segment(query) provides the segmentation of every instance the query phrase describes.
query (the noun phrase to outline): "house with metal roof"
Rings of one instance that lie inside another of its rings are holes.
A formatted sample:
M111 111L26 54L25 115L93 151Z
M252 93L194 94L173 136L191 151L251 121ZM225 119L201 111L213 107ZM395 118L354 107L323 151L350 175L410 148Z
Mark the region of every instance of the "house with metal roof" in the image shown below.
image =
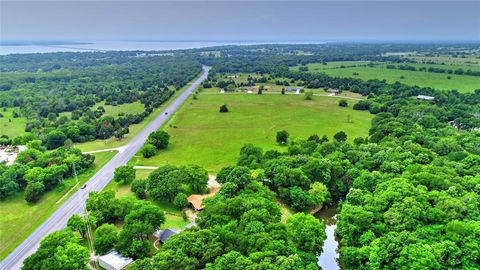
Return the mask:
M164 230L159 234L159 241L162 243L164 243L172 236L179 233L180 231L175 229L169 228L168 228Z
M101 256L98 258L99 264L101 267L107 270L119 270L123 269L133 262L132 258L125 257L120 254L116 251L115 250L111 250L110 252L105 255Z
M417 98L417 100L422 100L431 101L435 100L435 97L431 96L422 95L418 95Z

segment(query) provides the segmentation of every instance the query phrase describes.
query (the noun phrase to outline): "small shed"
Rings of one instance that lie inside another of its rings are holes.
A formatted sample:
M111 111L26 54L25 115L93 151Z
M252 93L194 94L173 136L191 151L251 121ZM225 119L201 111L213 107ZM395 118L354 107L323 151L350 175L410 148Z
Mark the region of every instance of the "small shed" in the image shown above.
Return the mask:
M435 97L431 96L422 95L418 95L417 98L417 100L422 100L431 101L435 100Z
M125 257L120 254L117 251L113 250L111 251L105 255L99 257L99 262L100 266L107 270L119 270L123 269L131 263L134 261L130 258Z
M300 87L288 87L287 86L286 91L291 92L299 92L303 89Z
M196 194L193 194L187 197L187 199L188 203L192 206L194 210L199 211L203 209L202 201L204 196Z
M198 226L196 222L192 222L188 224L183 227L184 229L188 229L193 227Z
M326 91L331 94L336 95L340 92L338 89L330 88Z
M179 233L179 231L175 229L169 228L166 229L160 233L159 237L159 241L162 243L164 243L172 236Z

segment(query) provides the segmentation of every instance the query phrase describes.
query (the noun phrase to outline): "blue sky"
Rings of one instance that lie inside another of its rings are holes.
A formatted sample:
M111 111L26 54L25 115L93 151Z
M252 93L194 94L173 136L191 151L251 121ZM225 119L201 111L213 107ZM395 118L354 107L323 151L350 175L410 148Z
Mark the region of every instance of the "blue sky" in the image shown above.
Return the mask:
M8 1L1 0L0 5L1 19L0 39L5 40L208 40L320 40L480 40L480 1L310 1L306 2L274 1L179 1L175 2L161 1Z

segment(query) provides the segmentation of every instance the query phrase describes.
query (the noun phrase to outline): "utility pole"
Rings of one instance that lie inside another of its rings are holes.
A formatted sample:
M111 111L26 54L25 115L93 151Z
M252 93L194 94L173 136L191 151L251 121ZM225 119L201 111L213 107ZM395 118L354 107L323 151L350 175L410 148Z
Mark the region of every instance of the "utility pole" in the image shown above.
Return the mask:
M72 166L75 180L76 180L76 185L78 185L78 179L75 166L75 162L72 162Z
M87 242L90 252L90 254L93 254L93 268L97 270L99 269L98 261L96 257L94 245L93 240L94 242L94 239L90 224L88 211L85 209L84 215L83 215L85 227L86 227L87 237L86 237Z

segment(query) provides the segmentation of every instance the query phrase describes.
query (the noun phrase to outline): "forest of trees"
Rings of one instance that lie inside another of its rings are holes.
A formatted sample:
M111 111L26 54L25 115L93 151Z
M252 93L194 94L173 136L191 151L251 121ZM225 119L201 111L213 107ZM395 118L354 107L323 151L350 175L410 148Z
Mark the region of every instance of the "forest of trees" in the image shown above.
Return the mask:
M0 108L13 108L17 117L27 117L25 131L30 132L43 142L49 150L62 146L67 138L76 143L113 137L120 139L129 132L129 125L138 123L173 95L174 91L184 86L201 71L201 64L193 58L180 55L149 56L135 52L94 52L90 53L64 53L13 55L0 56L2 64L0 80ZM122 112L117 118L103 115L105 111L103 107L93 108L94 105L103 101L108 105L118 105L140 101L145 106L144 111L136 114ZM71 112L71 117L60 114L64 112Z
M193 190L205 184L206 174L202 168L193 165L181 167L170 165L160 167L145 180L134 180L132 189L138 198L131 197L116 199L113 192L92 193L86 204L92 218L79 222L91 222L95 228L98 250L105 251L114 246L123 254L137 259L128 270L179 269L318 269L316 256L321 252L325 237L325 225L309 213L323 206L339 202L337 235L340 239L340 261L345 269L480 269L480 148L480 132L473 130L480 127L480 89L464 94L454 91L444 91L376 80L364 81L351 78L339 78L302 71L290 71L287 67L312 60L354 60L376 58L388 49L377 45L317 46L264 46L266 51L250 50L256 46L220 47L221 57L196 55L201 63L213 66L212 72L257 72L273 78L283 77L308 87L328 87L347 90L367 96L366 100L353 105L353 109L370 111L374 116L368 137L355 138L351 144L341 129L332 139L317 133L303 139L289 139L288 130L280 132L278 143L285 145L285 151L267 150L249 143L241 148L237 164L221 169L216 178L222 185L219 193L204 201L205 207L197 216L198 225L173 236L151 257L147 237L164 222L164 216L154 204L143 198L172 201L187 188ZM83 228L72 218L69 228L46 237L39 250L27 260L25 269L40 269L33 266L51 262L60 263L67 252L79 248L77 265L86 261L85 252L77 244L83 233L74 228ZM432 50L431 45L395 44L388 51L421 49ZM311 57L291 54L292 49L319 51ZM413 98L419 94L435 96L434 102L420 101ZM292 208L295 212L282 221L282 205ZM125 224L118 234L112 227L116 222ZM63 240L75 230L77 236ZM56 240L59 248L51 249Z
M26 202L33 203L40 199L43 193L53 189L58 185L62 184L63 180L73 176L75 172L80 173L93 166L95 156L82 154L80 150L76 148L61 147L53 151L48 151L42 146L42 142L38 140L33 140L27 143L28 149L19 153L14 165L8 166L0 163L0 200L12 195L20 191L24 191Z

